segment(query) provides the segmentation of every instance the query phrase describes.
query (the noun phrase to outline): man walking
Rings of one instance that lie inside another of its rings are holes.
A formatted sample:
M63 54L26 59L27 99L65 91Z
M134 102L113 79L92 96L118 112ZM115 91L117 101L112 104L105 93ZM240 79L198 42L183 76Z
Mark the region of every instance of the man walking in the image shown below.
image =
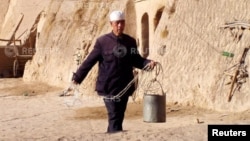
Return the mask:
M144 58L142 58L138 52L135 39L126 34L123 33L125 26L125 14L121 11L113 11L110 15L110 23L112 27L112 31L102 36L97 39L93 49L88 56L80 66L76 72L73 76L72 81L76 84L80 84L84 79L93 66L98 62L99 67L97 80L96 85L96 90L99 96L104 96L104 101L108 114L108 125L107 132L112 133L120 131L124 131L122 126L129 96L133 94L135 87L133 83L130 87L127 87L129 83L133 80L133 69L134 67L142 69L146 66L153 69L157 62ZM117 97L117 96L123 89L128 88L121 96Z

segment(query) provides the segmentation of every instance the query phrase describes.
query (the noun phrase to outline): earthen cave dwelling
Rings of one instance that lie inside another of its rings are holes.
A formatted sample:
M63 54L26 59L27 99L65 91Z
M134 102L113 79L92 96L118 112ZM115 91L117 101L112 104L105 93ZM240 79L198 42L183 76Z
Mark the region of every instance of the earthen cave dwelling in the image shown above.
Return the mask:
M250 1L242 0L126 0L21 0L1 0L0 27L1 62L0 77L13 77L13 75L20 77L25 81L37 81L65 88L69 85L73 73L88 54L93 47L96 38L105 33L110 32L110 26L108 20L109 13L113 10L119 9L125 11L126 15L126 32L132 36L137 40L138 48L142 56L151 58L158 61L162 67L161 76L158 77L162 84L162 88L166 94L166 99L167 103L172 103L199 107L221 111L243 111L250 108L250 84L248 75L250 58L248 51L250 44L250 23L249 19L250 15ZM94 88L97 69L95 66L80 87L83 94L95 94ZM143 95L144 91L140 89L139 96ZM140 77L142 72L138 70ZM18 46L17 50L13 49Z

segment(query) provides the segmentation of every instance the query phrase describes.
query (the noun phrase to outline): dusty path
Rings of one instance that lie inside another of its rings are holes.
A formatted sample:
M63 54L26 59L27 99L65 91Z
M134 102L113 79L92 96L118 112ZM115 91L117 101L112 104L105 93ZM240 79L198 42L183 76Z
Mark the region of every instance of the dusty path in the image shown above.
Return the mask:
M181 107L177 105L167 105L167 122L163 123L149 123L143 122L143 117L142 113L143 107L141 102L135 102L131 101L129 104L124 125L125 132L114 134L105 134L107 124L105 107L104 106L101 99L94 96L92 97L82 97L80 100L73 97L59 97L58 95L62 90L62 88L57 88L45 85L46 84L26 83L22 82L22 79L0 79L0 141L71 141L92 140L97 141L102 140L107 141L120 140L143 141L147 140L194 141L203 141L207 140L207 124L250 124L250 110L242 113L221 113L190 107ZM76 100L74 106L71 105L74 99Z

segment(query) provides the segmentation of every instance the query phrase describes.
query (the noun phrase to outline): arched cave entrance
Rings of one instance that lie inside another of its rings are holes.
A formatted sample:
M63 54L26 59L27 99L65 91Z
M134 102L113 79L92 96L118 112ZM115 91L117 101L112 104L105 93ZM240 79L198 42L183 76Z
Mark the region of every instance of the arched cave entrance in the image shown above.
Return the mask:
M146 58L147 56L148 58L149 52L149 18L147 13L144 13L142 17L141 23L142 27L141 25L141 32L142 46L141 50L142 48L141 52L142 51L141 55Z

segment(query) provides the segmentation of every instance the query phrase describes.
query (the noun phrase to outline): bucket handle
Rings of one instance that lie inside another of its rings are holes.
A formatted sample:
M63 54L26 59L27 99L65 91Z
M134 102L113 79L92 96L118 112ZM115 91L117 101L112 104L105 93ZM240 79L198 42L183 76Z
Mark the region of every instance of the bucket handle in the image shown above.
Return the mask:
M162 84L161 84L156 78L152 79L148 85L148 87L149 89L153 82L154 84L154 82L158 83L159 87L160 85L162 95L165 96L166 94L163 90ZM147 91L150 91L148 89L144 92L147 93Z
M157 78L160 73L161 70L162 72L163 68L159 62L156 62L156 66L154 67L155 73L155 77L148 83L147 88L150 88L151 84L155 82L157 82L161 89L161 92L163 96L167 94L163 91L163 89L162 85L157 79ZM145 93L150 90L146 89ZM152 69L151 71L153 71Z

